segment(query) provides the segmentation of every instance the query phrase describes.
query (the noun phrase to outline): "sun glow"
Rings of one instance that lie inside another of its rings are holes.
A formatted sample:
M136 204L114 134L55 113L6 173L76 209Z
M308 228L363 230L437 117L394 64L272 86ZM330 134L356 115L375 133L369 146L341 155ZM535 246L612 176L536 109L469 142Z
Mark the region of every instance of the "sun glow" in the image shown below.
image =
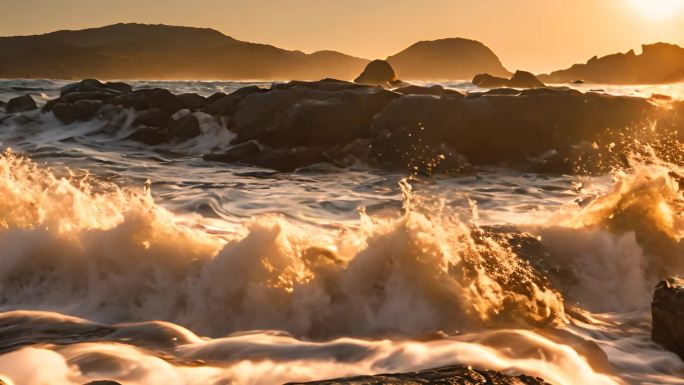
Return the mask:
M631 0L633 6L637 12L648 19L657 20L662 20L674 17L684 10L684 0Z

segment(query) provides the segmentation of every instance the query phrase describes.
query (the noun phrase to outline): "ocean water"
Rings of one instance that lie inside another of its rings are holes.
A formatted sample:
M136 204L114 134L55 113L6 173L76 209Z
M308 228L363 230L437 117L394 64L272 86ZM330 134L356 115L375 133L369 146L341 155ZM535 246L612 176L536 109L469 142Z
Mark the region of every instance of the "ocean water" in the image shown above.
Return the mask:
M684 175L682 167L655 159L635 159L631 168L604 175L542 175L489 167L456 177L413 177L359 166L343 170L321 165L288 173L203 161L200 155L227 147L233 135L207 117L202 118L202 135L179 145L150 147L122 139L130 132L133 112L120 116L120 131L98 121L61 124L52 115L35 112L0 116L0 317L0 378L11 384L82 384L95 379L111 379L126 384L275 384L352 375L415 370L457 364L539 376L556 385L613 384L684 384L684 361L650 341L650 304L655 284L665 276L679 274L684 252L684 198L673 175ZM65 81L0 80L0 101L28 92L41 104L58 94ZM163 87L175 92L229 92L248 84L225 82L149 82L134 83L135 87ZM598 89L619 95L684 97L684 85L626 87L579 85L581 90ZM550 277L538 277L516 254L534 255L541 247ZM525 238L523 249L508 247L500 238ZM461 90L475 90L463 82L444 85Z

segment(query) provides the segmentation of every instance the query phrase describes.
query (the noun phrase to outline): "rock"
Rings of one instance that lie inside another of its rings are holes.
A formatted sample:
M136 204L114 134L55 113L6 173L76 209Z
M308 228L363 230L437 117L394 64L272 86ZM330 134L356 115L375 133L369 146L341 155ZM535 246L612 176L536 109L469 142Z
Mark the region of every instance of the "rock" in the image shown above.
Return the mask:
M177 95L177 96L184 104L187 109L194 110L199 110L205 108L208 99L204 97L195 93L185 93Z
M246 157L241 161L260 167L267 168L282 172L292 172L297 169L317 163L327 162L328 158L324 155L322 147L295 147L291 148L284 148L264 150L252 156Z
M498 77L493 76L485 73L486 74L479 74L474 77L472 83L477 86L481 88L495 88L508 87L509 83L509 80L504 78Z
M108 102L113 105L120 106L128 108L133 108L137 110L145 110L150 108L148 100L144 94L142 93L133 92L133 93L126 94L115 97L109 100Z
M513 376L504 374L499 372L473 369L465 366L450 366L442 368L415 372L396 374L383 374L372 376L362 376L345 378L323 381L318 381L306 383L291 383L285 385L301 385L305 384L312 385L414 385L423 384L446 385L482 385L486 384L493 385L550 385L542 379L524 375Z
M366 85L386 87L391 87L399 83L394 70L388 62L383 60L374 60L369 63L364 70L361 75L354 80L355 83Z
M517 70L510 80L509 87L518 88L536 88L545 87L545 84L540 81L535 75L529 72Z
M38 108L34 100L30 95L27 94L22 96L16 97L8 101L5 107L6 113L17 113L30 111Z
M123 94L131 93L133 90L132 86L126 83L122 82L109 82L105 83L105 88L117 91Z
M463 96L463 94L455 90L450 89L446 89L440 85L434 85L430 87L425 87L413 85L409 85L401 88L394 89L394 91L403 95L430 95L439 96L446 95Z
M98 380L96 381L92 381L83 385L122 385L119 383L114 381L108 380Z
M86 91L82 92L72 92L65 95L59 99L68 103L74 103L80 100L94 100L107 101L119 95L111 92L103 91Z
M572 84L584 84L586 83L582 80L579 79L574 81L573 80Z
M207 97L206 104L209 105L222 98L228 95L223 92L217 92Z
M58 103L53 105L51 110L55 117L60 121L65 124L69 124L74 122L79 119L79 114L76 110L73 105L66 103Z
M213 115L226 115L232 112L239 102L243 100L247 96L252 94L269 92L266 90L256 86L248 86L237 90L228 95L222 94L225 95L217 100L214 93L214 95L207 99L207 106L204 112ZM215 99L213 102L210 100Z
M473 84L481 88L500 88L504 87L521 88L529 88L546 87L536 76L529 72L523 71L516 71L516 72L511 79L507 79L493 76L489 74L479 74L474 77L472 81Z
M161 127L165 127L168 125L170 117L168 113L160 109L156 108L151 109L139 112L134 121L134 124L138 125L142 125L161 128Z
M178 111L186 108L185 104L182 99L165 89L146 89L142 90L138 90L132 93L134 94L138 93L144 96L147 101L148 108L158 108L166 112L171 115Z
M229 128L238 135L235 143L256 139L260 142L274 147L297 146L335 145L349 142L357 138L368 137L372 135L370 130L374 117L392 101L401 95L376 87L353 87L336 91L321 91L315 88L331 86L329 82L322 84L314 84L294 85L289 88L277 88L268 92L248 95L239 103L231 117ZM335 87L344 87L344 84L336 84Z
M652 340L661 345L666 349L675 353L684 360L684 328L682 327L684 318L684 280L676 278L669 278L669 279L659 283L656 288L652 305Z
M65 96L72 93L103 92L117 95L119 94L123 94L132 92L132 87L126 83L118 82L112 82L102 83L101 81L94 79L85 79L77 83L68 84L61 89L60 96Z
M198 118L194 114L189 114L179 119L171 122L168 127L168 135L169 141L182 142L200 135L201 134L201 130Z
M91 119L104 104L102 101L96 100L79 100L73 104L74 107L78 115L78 119L85 120Z
M256 142L252 141L248 141L237 145L230 148L225 153L217 154L208 154L203 156L203 159L208 161L227 162L227 163L236 162L240 161L248 157L255 155L261 151L260 146Z
M167 142L167 133L166 129L162 128L148 127L144 127L139 129L127 137L126 139L132 140L144 143L150 145L158 145Z

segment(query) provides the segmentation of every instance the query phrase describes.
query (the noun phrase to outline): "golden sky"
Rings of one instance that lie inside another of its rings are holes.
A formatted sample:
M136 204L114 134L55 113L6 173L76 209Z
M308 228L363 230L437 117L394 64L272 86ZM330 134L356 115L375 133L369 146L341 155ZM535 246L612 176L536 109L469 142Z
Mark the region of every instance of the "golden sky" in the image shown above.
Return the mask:
M241 40L268 43L284 48L310 52L322 49L331 49L366 58L382 58L399 51L416 41L450 37L465 37L481 41L494 50L509 70L524 69L541 72L567 67L573 63L585 61L595 54L602 55L635 48L639 53L641 44L663 41L684 45L684 0L0 0L0 35L36 34L61 29L78 29L122 22L160 23L214 28Z

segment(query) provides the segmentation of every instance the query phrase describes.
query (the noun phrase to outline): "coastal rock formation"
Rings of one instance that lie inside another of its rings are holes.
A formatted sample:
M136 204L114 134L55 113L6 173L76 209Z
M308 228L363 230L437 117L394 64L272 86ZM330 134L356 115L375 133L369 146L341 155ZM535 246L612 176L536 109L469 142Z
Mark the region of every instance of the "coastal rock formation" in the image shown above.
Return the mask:
M666 349L677 354L684 360L684 329L682 326L682 320L684 320L684 280L676 278L671 278L658 284L654 296L652 307L652 340L661 345Z
M374 60L368 64L360 76L355 79L354 82L359 84L384 87L389 88L394 86L400 82L397 78L394 70L388 62L383 60Z
M359 73L369 61L331 51L323 51L309 54L281 49L273 46L239 41L212 29L140 24L118 24L103 27L74 31L60 31L41 35L0 37L0 78L49 78L66 79L92 77L111 79L249 79L277 80L284 79L317 79L328 77L351 79Z
M483 74L479 74L474 77L472 81L473 84L481 88L501 88L505 87L516 88L542 88L546 85L540 81L535 75L529 72L519 70L509 79L493 76L487 73Z
M424 384L447 385L479 385L483 384L498 385L550 385L542 379L525 375L513 376L503 374L499 372L474 369L464 366L451 366L442 368L409 373L393 374L383 374L372 376L361 376L322 381L309 382L305 384L310 385L405 385ZM305 385L302 383L292 383L286 385Z
M5 109L7 113L16 113L30 111L38 108L33 98L29 95L24 95L9 100L6 104Z
M432 41L425 41L419 42L400 52L386 59L395 70L399 78L409 80L445 80L470 79L477 74L485 72L497 76L508 77L511 73L505 69L499 59L488 47L477 41L460 38L451 38Z
M642 46L642 53L637 55L633 49L625 53L619 53L606 56L600 58L595 56L584 64L576 64L567 69L553 72L547 75L540 75L541 80L548 83L569 83L579 79L592 83L617 84L647 84L676 82L684 80L684 48L671 44L658 43Z
M424 174L465 171L474 166L506 166L529 170L560 173L585 172L604 172L626 160L620 155L628 150L621 134L626 130L639 130L656 122L657 133L673 131L681 139L684 119L684 103L667 101L668 108L663 108L663 101L578 91L566 88L538 88L522 90L503 88L465 94L438 86L434 87L408 86L392 90L331 79L314 82L296 81L272 85L268 90L254 86L245 87L227 95L219 93L206 98L193 94L176 95L164 89L140 89L125 92L128 88L122 84L115 86L89 80L65 87L61 96L46 103L43 109L67 124L80 120L100 119L110 121L109 131L125 125L129 131L124 137L150 145L172 146L205 134L202 122L213 121L213 126L231 131L232 148L203 156L208 161L236 162L287 171L323 162L343 167L359 164L388 169Z

